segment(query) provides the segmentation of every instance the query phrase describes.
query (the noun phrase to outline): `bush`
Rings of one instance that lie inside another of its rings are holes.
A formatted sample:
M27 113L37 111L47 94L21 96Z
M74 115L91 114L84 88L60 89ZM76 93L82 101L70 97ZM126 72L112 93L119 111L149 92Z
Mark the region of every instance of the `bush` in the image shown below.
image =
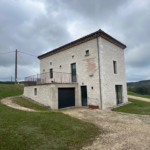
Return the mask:
M130 85L127 89L127 90L132 92L132 87Z
M133 89L131 90L134 92L138 94L144 95L148 95L150 92L148 88L144 86L140 87L136 87Z

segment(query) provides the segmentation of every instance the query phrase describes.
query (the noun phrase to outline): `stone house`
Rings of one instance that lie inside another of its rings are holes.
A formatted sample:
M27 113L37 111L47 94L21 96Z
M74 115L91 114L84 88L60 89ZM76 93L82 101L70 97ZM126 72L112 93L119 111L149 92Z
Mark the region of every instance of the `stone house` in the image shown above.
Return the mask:
M128 102L127 95L124 54L124 50L126 46L106 33L100 29L100 30L85 36L72 42L41 55L37 57L40 59L40 74L34 76L26 77L25 80L24 92L24 96L29 98L39 103L49 107L53 110L56 110L62 108L75 106L76 107L86 106L90 108L94 108L105 109L119 104Z

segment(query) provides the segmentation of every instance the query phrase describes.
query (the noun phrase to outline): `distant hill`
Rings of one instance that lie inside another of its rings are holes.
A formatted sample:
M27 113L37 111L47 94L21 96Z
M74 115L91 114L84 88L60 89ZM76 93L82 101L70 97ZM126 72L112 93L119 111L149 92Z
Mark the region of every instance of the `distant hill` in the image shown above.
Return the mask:
M7 81L0 81L0 84L15 84L15 82Z
M141 80L143 81L133 82L127 82L127 86L138 87L144 86L148 88L150 91L150 80Z

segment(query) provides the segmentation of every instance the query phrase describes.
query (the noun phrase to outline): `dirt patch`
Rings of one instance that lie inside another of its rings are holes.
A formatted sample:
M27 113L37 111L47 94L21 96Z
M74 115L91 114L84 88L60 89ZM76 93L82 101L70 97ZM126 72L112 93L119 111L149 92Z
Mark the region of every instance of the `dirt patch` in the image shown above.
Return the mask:
M14 97L8 97L1 100L2 105L3 104L13 108L26 111L30 111L34 112L37 111L29 108L23 107L15 103L13 103L12 98Z
M146 98L139 97L130 95L128 95L128 98L135 99L135 100L139 100L143 101L150 102L150 99Z
M95 140L91 146L85 147L84 146L83 150L128 150L126 149L135 150L149 150L150 148L150 116L142 115L128 114L109 111L103 110L96 110L81 108L77 108L73 109L63 110L64 113L82 120L94 123L96 125L101 129L105 131L108 131L103 134L99 135L99 137Z

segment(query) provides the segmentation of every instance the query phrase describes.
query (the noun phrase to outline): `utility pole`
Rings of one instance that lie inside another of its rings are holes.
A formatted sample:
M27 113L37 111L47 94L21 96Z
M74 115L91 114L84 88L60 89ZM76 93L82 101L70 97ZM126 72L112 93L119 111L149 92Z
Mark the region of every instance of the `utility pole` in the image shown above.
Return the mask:
M17 50L16 48L15 57L15 84L17 84Z
M12 83L12 75L11 77L11 85Z

